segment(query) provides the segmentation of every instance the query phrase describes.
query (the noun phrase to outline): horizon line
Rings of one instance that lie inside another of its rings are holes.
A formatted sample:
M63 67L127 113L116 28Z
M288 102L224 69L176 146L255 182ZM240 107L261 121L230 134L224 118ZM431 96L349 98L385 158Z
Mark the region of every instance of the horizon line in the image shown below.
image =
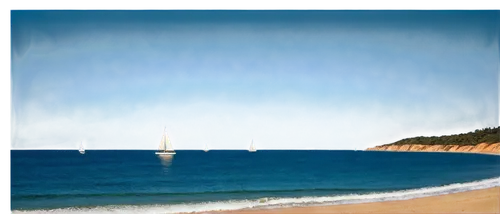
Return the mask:
M351 150L347 148L323 148L325 147L316 148L312 147L308 148L304 147L292 148L267 148L263 147L265 148L258 148L256 149L271 150ZM43 147L39 148L11 148L8 150L78 150L78 148L48 147ZM156 148L84 148L87 150L156 150ZM221 148L208 148L211 150L246 150L249 149L245 147L229 148L219 147ZM175 148L175 150L203 150L203 148L198 148L189 147L185 148Z

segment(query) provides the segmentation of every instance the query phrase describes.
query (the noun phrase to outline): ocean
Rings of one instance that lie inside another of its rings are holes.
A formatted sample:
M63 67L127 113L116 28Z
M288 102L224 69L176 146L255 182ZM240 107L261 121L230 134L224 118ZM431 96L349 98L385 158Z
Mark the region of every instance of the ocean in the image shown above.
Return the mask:
M87 150L83 156L78 151L60 150L11 150L11 210L21 213L163 213L224 210L248 208L264 208L315 205L324 205L407 199L500 186L500 156L475 154L451 153L384 152L373 151L263 150L253 153L247 151L227 150L212 150L208 152L187 150L180 150L170 159L161 159L150 150Z

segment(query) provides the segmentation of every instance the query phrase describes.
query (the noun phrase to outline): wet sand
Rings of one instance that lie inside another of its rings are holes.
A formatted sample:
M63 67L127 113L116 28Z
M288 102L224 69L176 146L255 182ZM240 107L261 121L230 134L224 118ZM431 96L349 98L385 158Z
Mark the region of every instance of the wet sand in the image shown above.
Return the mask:
M325 206L295 207L291 208L259 209L249 209L232 211L210 212L205 213L243 214L249 214L288 213L292 214L313 213L500 213L500 187L493 188L456 193L444 195L405 200L367 203Z

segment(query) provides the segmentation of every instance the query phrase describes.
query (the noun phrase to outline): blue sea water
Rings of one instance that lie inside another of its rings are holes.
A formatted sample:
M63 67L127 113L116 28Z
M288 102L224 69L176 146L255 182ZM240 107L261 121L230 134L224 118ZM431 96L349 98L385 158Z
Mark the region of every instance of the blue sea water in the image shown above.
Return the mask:
M307 151L263 150L253 153L246 151L227 150L197 151L178 151L172 159L160 158L153 151L143 150L88 150L83 156L76 151L60 150L11 150L11 209L30 211L59 211L63 213L79 210L94 211L98 212L118 210L145 213L149 210L154 212L203 211L222 209L236 209L263 206L276 206L318 203L344 203L370 201L393 200L474 189L500 185L500 156L473 154L451 153L384 152L354 151Z

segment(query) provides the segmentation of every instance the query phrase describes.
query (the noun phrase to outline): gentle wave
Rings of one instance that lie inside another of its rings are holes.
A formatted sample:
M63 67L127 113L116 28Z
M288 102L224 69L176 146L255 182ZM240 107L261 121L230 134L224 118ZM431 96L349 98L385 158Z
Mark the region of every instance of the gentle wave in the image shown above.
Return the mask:
M360 203L399 200L404 200L423 197L455 193L473 190L483 189L500 186L500 177L488 179L466 183L459 183L436 187L429 187L425 188L365 194L353 194L332 196L310 197L286 198L265 198L254 200L235 200L199 203L190 203L166 205L116 205L92 207L76 207L46 210L13 211L13 213L79 213L85 214L88 213L167 213L190 212L201 212L227 210L235 210L249 208L264 208L287 207L301 206L322 205L330 205Z
M65 198L92 197L116 197L139 196L162 196L185 195L201 195L208 194L212 195L223 194L238 194L261 193L282 193L305 192L312 191L325 192L344 191L348 192L371 191L382 191L385 189L379 188L302 188L300 189L277 189L255 190L241 190L219 191L186 192L137 192L115 193L92 193L80 194L76 193L70 194L40 194L18 195L12 195L11 199L42 199Z

